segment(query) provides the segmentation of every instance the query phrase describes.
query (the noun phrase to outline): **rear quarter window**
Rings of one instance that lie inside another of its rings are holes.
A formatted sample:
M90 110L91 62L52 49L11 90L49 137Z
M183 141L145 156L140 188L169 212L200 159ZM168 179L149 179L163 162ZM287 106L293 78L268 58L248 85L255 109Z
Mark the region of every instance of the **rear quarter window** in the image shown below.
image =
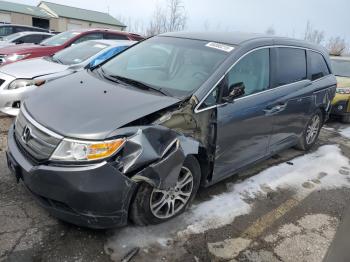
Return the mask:
M284 85L303 80L308 78L307 77L306 55L306 51L304 49L284 47L276 48L276 66L275 64L276 71L275 84L278 86Z
M326 62L322 54L312 51L308 51L308 55L309 73L309 79L313 81L323 77L330 74L330 72Z

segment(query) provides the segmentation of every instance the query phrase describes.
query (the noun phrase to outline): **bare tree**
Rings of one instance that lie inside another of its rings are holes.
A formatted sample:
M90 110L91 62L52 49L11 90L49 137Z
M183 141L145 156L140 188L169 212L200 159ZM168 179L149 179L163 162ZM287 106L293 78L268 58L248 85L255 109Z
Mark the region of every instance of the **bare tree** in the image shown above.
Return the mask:
M268 28L267 29L265 32L266 34L271 35L275 35L275 30L273 26L271 26Z
M152 18L146 31L146 34L149 36L155 35L166 32L175 31L180 31L185 29L187 22L187 16L184 5L183 6L182 0L167 0L167 5L163 7L164 6L157 5L154 11Z
M210 31L211 25L209 21L207 20L205 20L203 24L204 31Z
M323 31L318 30L314 29L310 22L311 21L308 21L306 27L304 38L304 40L305 40L318 44L323 44L321 43L325 40L325 36Z
M145 34L145 28L144 21L140 19L133 19L131 16L127 17L120 15L116 15L118 16L115 16L119 21L126 25L127 25L127 31L140 34L142 35Z
M166 20L166 31L180 31L185 29L186 24L187 20L187 16L185 10L185 8L182 2L182 0L168 0L168 17Z
M330 38L327 45L327 49L329 50L329 54L331 55L340 56L345 53L348 48L347 49L347 44L344 38L342 38L338 36L339 37L334 37Z
M147 29L146 30L146 34L147 36L151 36L159 34L165 32L166 18L165 11L163 7L158 4L157 4L153 13L152 18Z

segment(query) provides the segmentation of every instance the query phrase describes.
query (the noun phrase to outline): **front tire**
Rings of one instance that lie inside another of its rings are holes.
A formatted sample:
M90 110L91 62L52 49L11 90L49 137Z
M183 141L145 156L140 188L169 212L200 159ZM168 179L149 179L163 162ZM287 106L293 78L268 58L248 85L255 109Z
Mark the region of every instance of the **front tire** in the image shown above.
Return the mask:
M323 124L323 115L321 111L317 110L312 116L308 122L303 132L302 136L301 136L297 145L296 148L304 151L308 151L309 150L313 147L317 140L321 129Z
M161 190L153 187L147 183L141 183L130 209L130 219L136 224L142 226L153 224L158 224L164 222L177 216L184 212L195 196L199 187L201 176L200 166L197 160L194 156L188 156L184 162L183 166L179 175L177 183L175 187L168 190Z

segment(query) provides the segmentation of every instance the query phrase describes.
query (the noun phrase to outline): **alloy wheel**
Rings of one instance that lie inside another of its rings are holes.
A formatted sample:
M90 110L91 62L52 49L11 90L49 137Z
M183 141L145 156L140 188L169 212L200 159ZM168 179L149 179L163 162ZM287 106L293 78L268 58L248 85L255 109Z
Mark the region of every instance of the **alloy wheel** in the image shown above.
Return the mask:
M308 145L313 143L317 137L319 130L321 122L320 116L317 113L312 119L307 127L306 134L306 142Z
M174 216L180 212L185 206L188 202L191 196L193 188L193 176L191 171L187 167L182 167L175 187L167 190L162 190L154 188L151 194L150 203L150 208L153 215L158 218L162 219L166 219Z

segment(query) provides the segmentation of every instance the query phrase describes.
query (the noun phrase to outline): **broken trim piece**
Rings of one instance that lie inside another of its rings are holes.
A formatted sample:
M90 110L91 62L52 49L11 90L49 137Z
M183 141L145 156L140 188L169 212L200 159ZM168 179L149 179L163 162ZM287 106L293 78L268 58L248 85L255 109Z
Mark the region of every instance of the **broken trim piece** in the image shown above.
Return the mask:
M151 185L160 189L167 189L176 185L177 179L186 157L193 154L197 155L199 150L199 142L189 137L187 137L171 129L161 126L146 126L138 129L135 135L131 136L125 143L121 156L120 161L122 165L122 172L127 175L132 175L131 180L138 182L143 181Z

